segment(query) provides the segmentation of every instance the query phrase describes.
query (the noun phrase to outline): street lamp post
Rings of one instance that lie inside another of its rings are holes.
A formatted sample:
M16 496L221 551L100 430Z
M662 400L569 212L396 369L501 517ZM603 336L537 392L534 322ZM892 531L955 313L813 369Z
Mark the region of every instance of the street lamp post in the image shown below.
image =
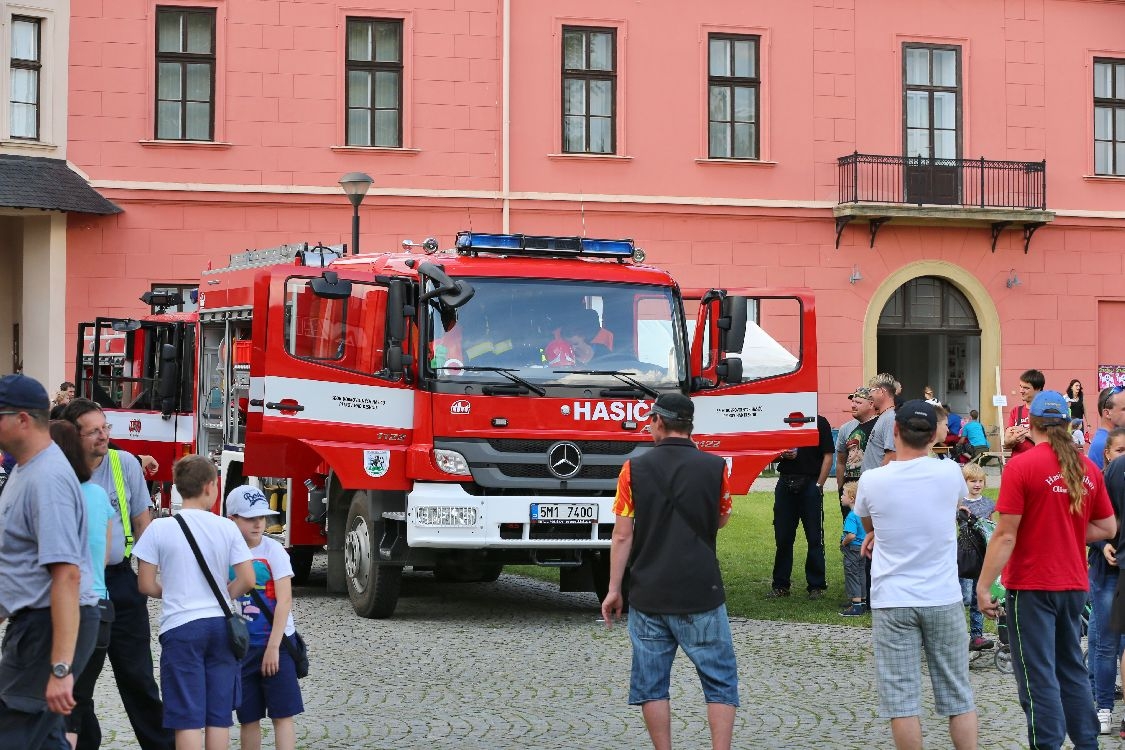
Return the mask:
M359 253L359 207L373 181L368 174L357 172L347 174L340 178L339 182L353 207L352 232L352 255Z

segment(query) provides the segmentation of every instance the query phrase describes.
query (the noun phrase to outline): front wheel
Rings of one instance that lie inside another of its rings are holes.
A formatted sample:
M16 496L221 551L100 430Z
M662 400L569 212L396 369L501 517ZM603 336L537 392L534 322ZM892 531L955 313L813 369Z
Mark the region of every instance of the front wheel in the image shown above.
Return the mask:
M362 493L356 495L349 509L344 547L345 567L348 596L355 612L362 617L380 619L391 617L396 607L401 587L402 567L397 565L380 565L377 561L378 544L383 532L384 523L381 518L374 518L366 496Z

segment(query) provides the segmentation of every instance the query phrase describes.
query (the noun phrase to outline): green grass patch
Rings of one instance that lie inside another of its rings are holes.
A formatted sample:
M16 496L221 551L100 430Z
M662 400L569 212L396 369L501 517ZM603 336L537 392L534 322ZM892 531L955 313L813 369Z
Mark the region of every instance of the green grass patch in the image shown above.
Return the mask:
M844 592L842 554L839 546L842 524L836 493L829 490L824 500L824 528L828 590L820 600L811 601L807 598L803 572L807 546L802 529L798 528L794 551L793 587L791 597L775 599L765 598L771 587L775 546L773 534L773 492L755 492L735 499L731 521L718 534L718 553L727 596L729 615L764 620L868 626L871 617L846 618L839 616L839 611L847 598ZM532 566L509 566L504 571L556 583L559 579L558 569ZM985 489L986 496L996 499L997 489ZM986 621L986 629L993 630L991 623Z

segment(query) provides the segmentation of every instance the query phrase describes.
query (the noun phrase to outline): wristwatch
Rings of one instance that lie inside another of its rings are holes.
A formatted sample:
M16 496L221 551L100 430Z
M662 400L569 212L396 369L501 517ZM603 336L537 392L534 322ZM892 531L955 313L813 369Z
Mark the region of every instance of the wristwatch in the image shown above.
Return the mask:
M61 679L71 674L71 664L64 662L60 662L52 664L52 673L54 677Z

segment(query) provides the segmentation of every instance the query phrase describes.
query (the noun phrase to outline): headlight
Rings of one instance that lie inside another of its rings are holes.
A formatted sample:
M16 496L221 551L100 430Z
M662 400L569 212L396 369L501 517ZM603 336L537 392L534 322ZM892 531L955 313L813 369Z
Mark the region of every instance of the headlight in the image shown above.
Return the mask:
M467 461L461 454L455 451L442 449L433 449L433 455L434 461L438 469L445 473L453 475L471 475Z
M478 509L474 507L419 506L412 509L417 525L432 526L457 526L464 527L477 525Z

